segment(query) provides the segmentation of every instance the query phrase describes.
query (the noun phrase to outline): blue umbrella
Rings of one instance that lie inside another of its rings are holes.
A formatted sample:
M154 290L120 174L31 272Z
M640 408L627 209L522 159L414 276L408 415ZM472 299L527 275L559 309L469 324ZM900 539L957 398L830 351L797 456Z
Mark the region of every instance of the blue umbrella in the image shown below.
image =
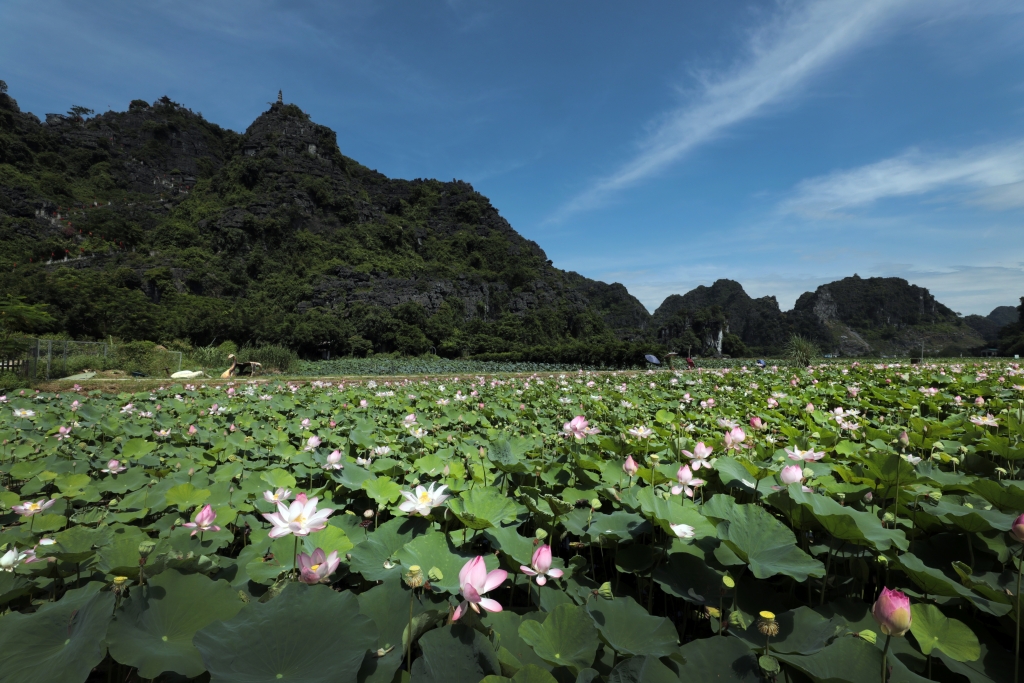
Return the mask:
M645 359L649 362L656 365L660 365L660 362L658 358L653 355L649 354L647 354L646 356L645 354Z

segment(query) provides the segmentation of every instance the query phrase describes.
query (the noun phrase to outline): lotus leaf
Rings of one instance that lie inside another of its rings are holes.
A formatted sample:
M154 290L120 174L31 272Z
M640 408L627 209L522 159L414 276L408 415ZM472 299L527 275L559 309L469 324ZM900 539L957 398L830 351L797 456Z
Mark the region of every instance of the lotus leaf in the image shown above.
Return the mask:
M548 614L543 622L533 621L523 621L519 627L519 635L534 651L541 659L554 666L567 666L577 672L590 666L593 662L599 645L598 632L593 620L582 607L569 604L561 604Z

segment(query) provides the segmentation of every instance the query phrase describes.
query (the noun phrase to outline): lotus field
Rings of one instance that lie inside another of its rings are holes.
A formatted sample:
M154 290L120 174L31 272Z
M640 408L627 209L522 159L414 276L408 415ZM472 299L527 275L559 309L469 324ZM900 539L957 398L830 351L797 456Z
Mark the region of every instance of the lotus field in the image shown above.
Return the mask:
M767 681L1013 681L1018 675L1021 553L1024 528L1024 372L1005 362L927 365L835 364L804 369L787 367L331 382L216 382L113 395L76 386L59 393L20 392L0 398L0 682L158 681L379 683Z

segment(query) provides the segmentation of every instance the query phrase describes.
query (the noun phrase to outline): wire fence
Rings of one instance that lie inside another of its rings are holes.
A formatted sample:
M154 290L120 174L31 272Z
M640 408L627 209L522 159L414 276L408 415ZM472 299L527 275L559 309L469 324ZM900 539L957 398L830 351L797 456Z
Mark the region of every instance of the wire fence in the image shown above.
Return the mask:
M29 338L22 337L6 340L0 346L0 373L12 372L31 380L49 380L89 373L118 370L138 376L158 376L181 369L183 353L176 351L164 350L134 343L116 344L105 342L92 342Z

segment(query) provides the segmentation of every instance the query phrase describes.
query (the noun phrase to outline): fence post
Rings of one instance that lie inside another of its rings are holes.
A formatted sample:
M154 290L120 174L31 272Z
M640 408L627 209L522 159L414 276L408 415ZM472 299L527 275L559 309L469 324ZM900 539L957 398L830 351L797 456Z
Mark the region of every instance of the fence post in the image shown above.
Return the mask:
M49 381L50 379L50 373L52 354L52 340L47 340L47 348L46 371L46 380Z
M62 375L67 376L67 363L68 341L64 339L64 344L62 364L63 364L62 371Z
M182 367L182 352L178 352L179 359L178 360L178 371L181 371Z

